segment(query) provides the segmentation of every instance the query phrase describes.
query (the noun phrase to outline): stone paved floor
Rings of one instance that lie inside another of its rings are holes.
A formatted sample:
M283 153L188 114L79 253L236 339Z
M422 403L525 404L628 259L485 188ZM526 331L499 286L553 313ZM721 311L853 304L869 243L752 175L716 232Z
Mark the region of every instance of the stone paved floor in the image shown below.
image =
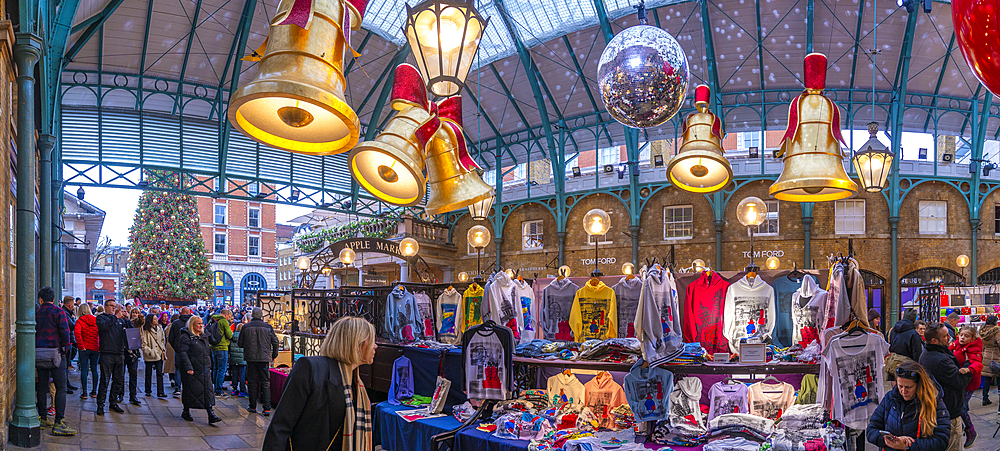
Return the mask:
M215 411L224 421L208 426L206 411L192 409L193 423L181 419L182 405L179 399L138 396L142 406L134 406L128 403L120 404L127 412L123 414L108 411L102 416L95 416L96 402L92 399L81 401L77 392L67 396L66 421L69 426L79 431L77 435L68 437L54 436L43 430L41 447L36 449L57 451L70 450L176 450L246 449L260 450L269 419L258 414L250 414L245 409L249 403L246 398L217 398ZM75 387L80 385L79 370L70 370L70 381ZM144 391L144 368L139 364L139 391ZM168 395L173 391L169 387L169 380L164 376ZM23 449L8 445L7 449Z

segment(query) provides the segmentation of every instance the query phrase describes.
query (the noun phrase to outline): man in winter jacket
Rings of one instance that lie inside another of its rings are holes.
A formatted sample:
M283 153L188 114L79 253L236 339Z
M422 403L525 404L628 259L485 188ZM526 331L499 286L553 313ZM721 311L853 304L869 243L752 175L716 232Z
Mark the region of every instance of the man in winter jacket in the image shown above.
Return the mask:
M936 381L942 389L944 402L948 410L951 426L951 432L947 451L958 451L962 449L962 437L961 416L965 403L965 388L971 380L970 372L963 373L954 355L948 348L950 337L947 327L942 323L934 323L929 325L925 333L926 349L919 358L919 362Z
M225 377L228 367L228 355L229 343L233 336L233 331L231 325L233 318L231 310L227 309L222 309L220 314L212 315L210 319L215 321L221 336L221 340L216 344L211 347L213 360L213 380L216 396L225 396L226 393L223 387ZM212 325L206 322L206 333L210 334L215 332L207 329Z
M268 369L270 362L278 356L279 342L270 324L262 321L262 311L259 307L255 307L251 315L252 319L242 327L237 344L243 348L243 353L247 366L247 375L249 382L249 412L255 413L258 399L260 400L264 416L268 415L270 410L270 389Z
M192 311L190 307L184 307L180 309L180 314L171 322L167 339L172 348L176 350L177 345L176 342L180 335L180 330L186 326L187 322L192 317ZM181 381L181 369L175 365L175 382L176 386L172 396L175 398L180 398L182 386Z
M75 324L77 319L75 315L75 310L73 297L69 296L64 296L62 303L62 307L68 317L70 332L71 349L67 355L69 362L67 362L67 394L73 394L78 387L71 384L68 377L68 371L73 368L71 363L77 352L77 346L73 332L75 329Z
M919 361L921 355L924 351L924 346L923 341L916 329L914 321L916 317L916 312L911 309L907 309L904 313L903 318L897 322L891 331L890 336L890 353L898 355L890 358L890 362L894 362L895 365L891 365L889 369L894 371L894 367L906 359ZM890 374L889 380L895 380L894 375Z
M68 427L64 420L66 404L66 369L72 333L65 312L58 306L54 304L55 293L51 287L44 287L38 293L39 304L35 313L35 349L42 348L56 349L61 356L59 367L52 369L36 368L36 406L42 428L52 428L51 433L55 435L74 435L77 431ZM55 386L55 392L53 406L56 415L53 420L48 419L46 403L49 396L49 382L50 378Z
M109 402L109 410L124 414L124 410L117 404L116 394L124 393L124 353L127 346L123 323L118 316L118 306L114 300L107 300L104 305L106 311L96 318L99 339L100 359L100 382L98 392L96 415L104 415L104 402L108 395L109 378L111 380L111 398Z

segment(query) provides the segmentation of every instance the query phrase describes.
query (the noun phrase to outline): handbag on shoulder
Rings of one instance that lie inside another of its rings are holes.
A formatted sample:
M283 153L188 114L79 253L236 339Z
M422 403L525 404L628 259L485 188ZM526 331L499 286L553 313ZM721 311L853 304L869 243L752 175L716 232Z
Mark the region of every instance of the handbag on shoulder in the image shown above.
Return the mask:
M35 364L36 368L41 369L50 370L59 368L63 359L58 348L35 348L35 358L36 356Z

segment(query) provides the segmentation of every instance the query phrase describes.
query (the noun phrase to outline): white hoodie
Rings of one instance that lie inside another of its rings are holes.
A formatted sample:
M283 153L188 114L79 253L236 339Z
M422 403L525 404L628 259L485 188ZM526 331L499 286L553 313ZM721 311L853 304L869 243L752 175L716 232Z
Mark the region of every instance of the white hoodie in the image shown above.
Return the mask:
M670 405L669 422L672 429L685 436L698 435L706 431L705 424L700 407L700 402L702 387L701 380L695 377L686 377L675 383L674 388L670 395Z
M753 284L745 276L727 289L724 313L724 323L723 334L729 342L731 353L739 353L740 339L753 335L765 337L770 335L774 328L775 308L775 296L772 287L762 280L759 276L754 278Z
M818 338L818 317L821 306L825 305L825 300L827 296L827 292L819 288L818 284L810 277L804 277L801 287L792 294L793 345L804 340L803 331L808 331L806 335L812 338ZM810 335L814 333L817 335Z
M488 290L490 318L494 320L497 324L510 328L514 336L515 342L520 342L523 338L524 326L523 321L523 317L520 306L515 306L514 299L514 282L507 276L506 272L501 271L494 275L492 282L487 286Z

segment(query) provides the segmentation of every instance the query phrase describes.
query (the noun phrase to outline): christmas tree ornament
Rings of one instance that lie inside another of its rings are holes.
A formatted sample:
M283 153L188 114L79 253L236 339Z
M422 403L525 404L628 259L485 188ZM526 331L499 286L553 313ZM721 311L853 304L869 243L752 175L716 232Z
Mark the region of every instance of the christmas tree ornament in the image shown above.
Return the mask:
M997 21L1000 16L1000 0L952 0L951 7L955 37L964 59L980 82L993 94L1000 96L1000 28Z
M645 9L640 7L640 24L629 28L617 34L608 44L601 55L598 66L597 80L600 94L609 114L620 123L633 128L655 127L669 120L679 111L685 99L689 78L688 63L683 49L670 33L656 27L645 25Z
M827 65L827 56L817 53L811 53L805 57L804 68L805 91L792 100L789 110L788 126L776 156L783 158L783 169L778 179L770 186L769 193L778 200L801 202L815 202L837 200L850 197L857 193L859 187L848 177L843 164L844 156L841 145L847 146L841 134L839 109L835 103L824 95Z
M698 111L687 116L685 122L682 144L676 155L671 158L667 166L668 179L674 186L687 191L707 194L723 189L730 181L733 175L732 169L724 154L722 143L724 133L721 121L716 115L709 111L709 105L711 94L709 87L701 84L695 91L695 106Z

